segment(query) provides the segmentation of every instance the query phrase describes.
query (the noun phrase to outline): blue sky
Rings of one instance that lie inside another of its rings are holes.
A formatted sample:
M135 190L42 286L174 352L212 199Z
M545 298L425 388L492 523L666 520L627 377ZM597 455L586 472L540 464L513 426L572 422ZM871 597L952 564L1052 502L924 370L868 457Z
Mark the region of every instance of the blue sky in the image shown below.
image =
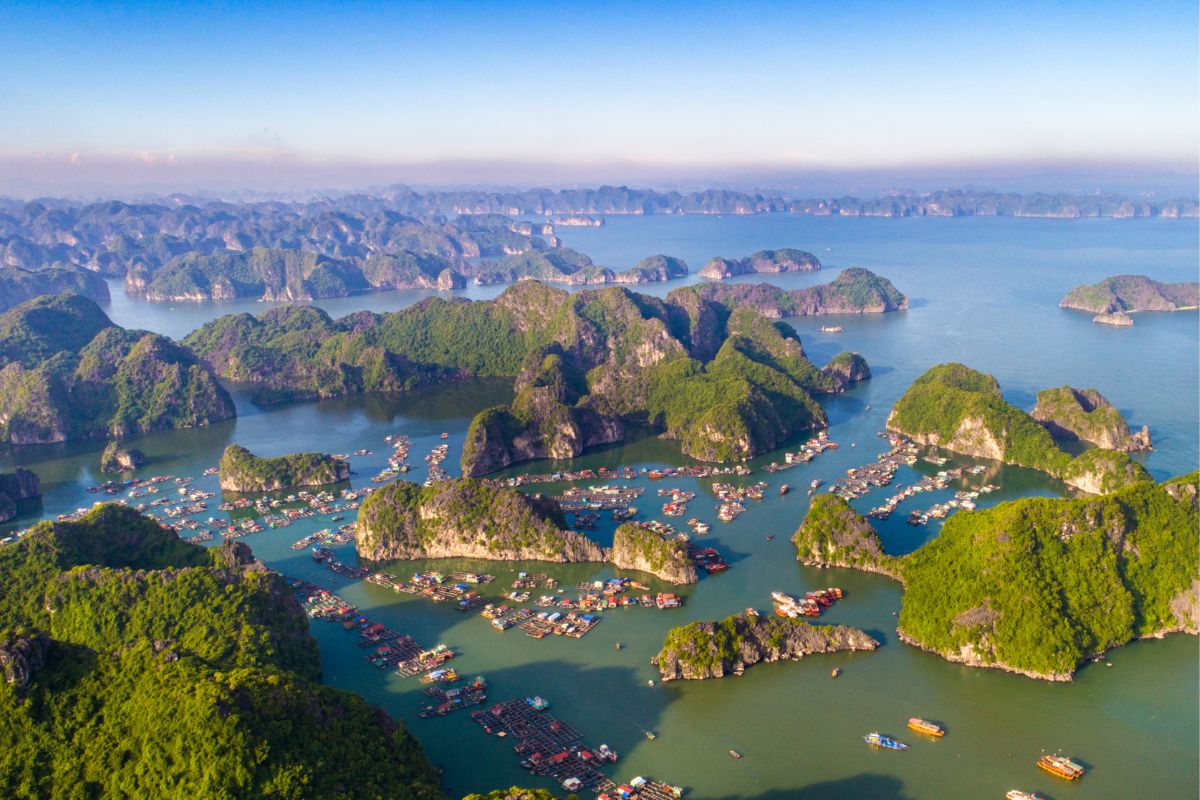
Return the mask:
M0 9L0 48L5 66L0 100L0 171L134 168L165 174L221 164L356 167L379 165L538 163L586 167L620 163L663 171L726 168L858 169L1008 162L1112 161L1195 164L1200 119L1197 3L951 3L392 3L5 3Z

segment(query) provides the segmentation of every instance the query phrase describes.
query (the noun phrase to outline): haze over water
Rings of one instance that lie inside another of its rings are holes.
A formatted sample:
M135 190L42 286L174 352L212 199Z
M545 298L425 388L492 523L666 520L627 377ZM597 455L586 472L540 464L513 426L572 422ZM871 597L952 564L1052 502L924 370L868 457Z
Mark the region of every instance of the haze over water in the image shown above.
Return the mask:
M335 576L288 545L329 522L318 518L245 539L272 567L334 589L372 617L431 645L441 640L462 652L453 664L462 675L486 674L495 701L540 693L593 744L607 742L622 755L613 777L646 774L688 787L689 798L996 798L1015 785L1055 799L1138 796L1193 797L1200 773L1197 751L1200 665L1195 638L1180 636L1121 648L1106 666L1085 667L1072 685L1057 685L954 665L896 642L899 585L878 576L800 568L788 539L808 508L802 491L780 498L773 487L835 478L886 449L878 436L890 407L916 376L934 364L954 359L995 375L1010 402L1029 410L1039 389L1065 384L1100 389L1135 426L1149 424L1156 448L1143 461L1157 480L1198 468L1200 361L1197 313L1138 314L1129 330L1094 325L1088 315L1056 308L1067 290L1117 273L1146 274L1163 281L1195 280L1200 237L1195 222L1174 220L836 219L784 216L609 218L605 227L560 230L565 244L617 269L656 252L681 256L695 273L712 255L738 257L763 248L796 247L813 251L827 268L814 274L746 277L792 288L830 281L845 266L865 266L891 279L910 299L910 311L884 316L792 319L811 359L820 365L842 349L862 352L875 376L841 397L823 399L839 449L777 476L755 471L773 490L733 524L716 523L709 481L671 481L699 492L687 514L714 523L707 541L730 559L733 569L692 586L682 611L615 610L585 639L530 639L516 629L496 634L482 618ZM151 459L141 474L196 474L216 463L224 446L235 441L267 456L300 450L345 452L371 447L375 455L353 460L356 487L384 466L388 432L412 437L413 480L424 479L423 456L449 431L453 472L471 415L508 397L505 384L489 382L400 397L361 397L259 410L237 394L239 419L209 428L149 435L134 441ZM771 590L797 591L837 584L848 593L821 621L861 626L886 643L875 653L810 657L801 662L754 667L741 678L647 686L657 675L648 662L670 626L768 606ZM504 740L486 737L466 714L418 721L419 683L372 669L341 627L314 622L328 683L359 692L407 722L440 767L451 795L531 781ZM43 477L47 516L92 503L102 442L6 449L0 463L29 465ZM168 306L127 299L116 286L109 312L116 323L180 337L221 313L262 311L267 304L245 301ZM898 735L913 714L944 722L949 735L937 743L915 740L907 753L873 752L860 739L870 729ZM587 455L570 466L686 463L673 444L647 440ZM1028 470L1002 469L984 476L1003 490L980 498L981 506L1032 494L1061 495L1062 485ZM889 552L910 552L938 531L904 524L908 510L944 499L948 492L908 501L880 528ZM433 292L393 292L318 303L336 317L360 309L395 310ZM1086 779L1073 785L1043 775L1032 763L1043 750L1061 749L1090 766ZM567 591L579 580L614 574L610 567L535 567L558 576ZM514 570L536 566L474 562L466 567L498 576L486 594L507 589ZM658 517L657 485L645 482L641 519ZM855 503L864 511L892 492L884 488ZM632 288L661 296L684 281ZM494 297L503 286L454 293L471 298ZM424 565L404 562L391 570L405 578ZM549 471L545 461L509 472ZM918 476L905 468L896 479L907 486ZM820 325L843 325L843 333L821 334ZM606 513L597 539L612 536ZM732 747L746 755L736 763L725 754ZM196 479L196 487L215 487L215 478ZM352 546L337 555L353 564ZM437 562L444 573L462 562Z

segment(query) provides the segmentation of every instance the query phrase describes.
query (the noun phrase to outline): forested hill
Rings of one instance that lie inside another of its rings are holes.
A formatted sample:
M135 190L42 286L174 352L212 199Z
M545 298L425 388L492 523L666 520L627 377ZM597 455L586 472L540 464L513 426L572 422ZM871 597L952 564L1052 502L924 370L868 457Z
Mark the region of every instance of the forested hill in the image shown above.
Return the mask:
M0 664L0 797L41 799L151 797L444 800L436 772L408 731L356 695L321 685L318 653L302 611L286 581L254 562L246 545L232 542L211 550L185 542L129 508L104 504L71 523L42 522L21 542L0 549Z

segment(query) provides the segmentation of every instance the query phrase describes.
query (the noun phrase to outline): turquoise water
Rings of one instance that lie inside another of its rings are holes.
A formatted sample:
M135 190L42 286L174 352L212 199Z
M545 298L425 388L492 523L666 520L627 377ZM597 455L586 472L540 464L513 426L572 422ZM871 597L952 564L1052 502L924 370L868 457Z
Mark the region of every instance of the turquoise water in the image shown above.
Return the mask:
M287 546L328 521L313 520L246 538L257 555L281 571L330 586L378 619L431 644L441 640L459 650L458 671L488 676L495 700L540 693L593 744L607 742L622 754L614 778L646 774L686 786L696 798L990 798L1017 786L1055 798L1153 796L1194 797L1200 769L1197 752L1200 663L1192 636L1137 643L1111 654L1112 667L1085 667L1071 685L1050 685L1010 675L956 666L896 642L894 628L901 589L883 577L799 567L788 540L809 503L801 490L780 498L775 491L732 524L716 523L709 481L675 481L700 493L687 513L714 523L708 541L732 561L732 569L687 589L685 608L670 612L630 609L613 612L584 640L530 639L517 630L497 634L481 618L333 575ZM792 321L815 362L847 349L863 352L876 376L842 396L823 400L839 449L775 476L758 470L749 479L802 487L815 477L829 481L883 451L878 432L894 399L929 365L954 358L995 374L1010 401L1030 409L1037 389L1062 384L1099 388L1135 425L1149 424L1157 447L1143 462L1159 478L1196 469L1200 353L1197 314L1138 315L1132 329L1111 329L1056 306L1068 289L1115 273L1145 273L1162 280L1195 280L1200 241L1195 223L1164 220L1053 221L998 219L862 220L777 217L610 218L605 228L563 230L566 243L615 268L659 251L684 257L695 271L712 255L738 256L769 246L811 249L827 266L822 273L776 276L771 281L789 287L826 282L843 266L866 266L888 277L912 299L910 311L882 316ZM198 474L232 441L268 455L305 449L348 452L366 446L375 455L353 460L356 486L381 467L389 450L382 437L400 431L413 438L414 480L424 478L422 456L451 432L449 466L456 463L470 415L509 396L503 382L450 387L406 397L362 397L260 410L238 394L239 420L201 430L155 434L135 441L151 458L143 473ZM848 594L823 620L860 626L886 643L877 653L810 657L801 662L755 667L738 679L646 686L655 673L649 662L670 626L768 605L770 590L797 591L836 584ZM505 741L486 737L465 714L419 721L419 684L372 669L340 627L314 622L328 683L359 692L408 722L444 773L451 794L530 782ZM92 503L101 442L0 451L0 463L31 465L44 479L46 515ZM245 302L168 307L127 300L118 291L109 311L118 323L181 335L221 312L261 310L265 304ZM979 477L1003 488L980 499L982 507L1019 496L1062 494L1062 485L1027 470L1001 469ZM587 455L574 465L686 463L671 444L645 440ZM499 576L484 592L498 595L518 568L552 572L566 585L613 573L606 568L474 563L460 565ZM890 552L909 552L937 534L937 527L913 528L903 522L912 499L880 528ZM1059 748L1092 767L1080 784L1065 784L1035 769L1040 752ZM400 308L429 292L393 292L322 303L332 313ZM940 742L924 742L903 728L913 714L941 721L950 733ZM906 753L869 751L860 736L876 728L913 744ZM657 515L656 483L639 504L643 518ZM858 502L864 510L887 495L879 490ZM469 297L495 296L499 288L458 292ZM392 571L407 576L421 564L398 564ZM818 332L821 324L843 325L840 335ZM907 485L918 476L903 469L896 480ZM660 295L678 283L642 287ZM746 755L736 763L725 754L732 747Z

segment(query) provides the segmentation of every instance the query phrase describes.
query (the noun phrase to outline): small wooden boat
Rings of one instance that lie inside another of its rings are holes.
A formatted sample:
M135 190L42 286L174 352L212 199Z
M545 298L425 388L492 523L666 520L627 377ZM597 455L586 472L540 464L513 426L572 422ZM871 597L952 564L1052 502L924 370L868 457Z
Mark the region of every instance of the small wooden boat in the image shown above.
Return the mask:
M840 668L834 668L831 672L831 677L835 679L841 674Z
M1005 793L1006 800L1046 800L1043 796L1017 789L1012 789Z
M740 759L744 756L737 751L733 749L729 749L729 754L732 758L736 759Z
M944 729L938 724L919 718L909 718L907 725L912 730L928 735L936 737L943 737L945 733Z
M656 734L652 731L648 730L644 732L647 739L652 740L656 739Z
M1042 755L1037 762L1037 766L1058 777L1068 780L1077 780L1083 776L1085 768L1081 765L1064 756L1054 755Z
M878 732L873 732L863 737L864 741L872 746L896 750L906 750L910 747L907 744L891 738Z

